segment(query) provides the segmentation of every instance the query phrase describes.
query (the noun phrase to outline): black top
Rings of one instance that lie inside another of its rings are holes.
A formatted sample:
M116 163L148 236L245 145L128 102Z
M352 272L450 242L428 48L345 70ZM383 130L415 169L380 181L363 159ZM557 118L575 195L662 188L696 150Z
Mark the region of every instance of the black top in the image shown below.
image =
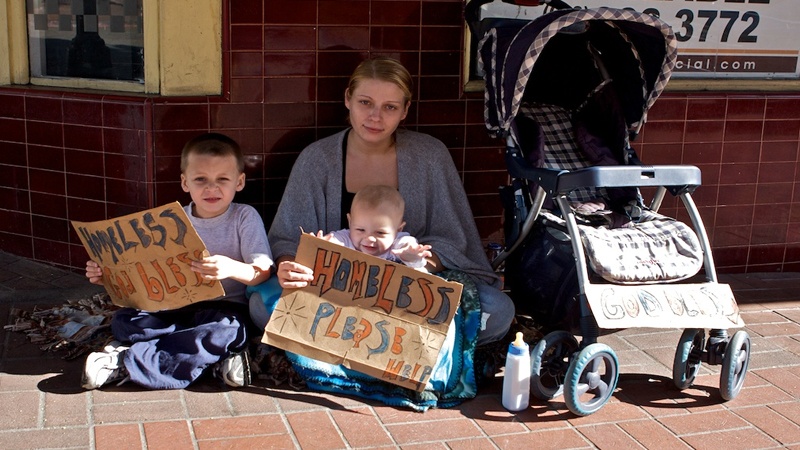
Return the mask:
M349 131L344 134L342 148L342 186L341 209L341 229L349 228L349 224L347 219L347 215L350 210L355 195L356 194L347 190L345 173L346 175L346 165L347 143ZM328 230L329 232L335 230Z

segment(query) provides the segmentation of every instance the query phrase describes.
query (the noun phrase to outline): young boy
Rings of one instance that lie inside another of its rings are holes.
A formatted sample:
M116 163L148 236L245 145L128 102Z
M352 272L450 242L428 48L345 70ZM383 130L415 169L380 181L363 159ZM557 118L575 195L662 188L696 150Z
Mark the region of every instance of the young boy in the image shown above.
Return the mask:
M409 266L419 270L425 271L427 260L431 255L431 246L419 244L415 237L402 230L405 225L403 218L405 203L399 192L390 186L371 185L363 188L356 193L353 199L350 211L347 215L349 228L336 231L321 237L327 240L370 255Z
M246 285L256 285L268 279L272 271L273 261L263 222L255 209L248 205L233 203L234 194L245 186L244 159L238 143L224 135L209 132L192 139L184 146L181 157L181 187L191 195L192 202L184 209L212 256L192 262L192 270L207 280L220 280L226 293L225 297L196 303L171 311L148 312L124 307L115 313L111 326L115 340L101 352L90 353L86 361L82 383L85 389L94 389L115 381L130 381L151 389L181 389L195 381L207 368L212 367L215 374L230 386L241 387L249 384L249 361L246 350L251 331L251 325L245 293ZM87 261L86 275L92 283L102 284L102 268L92 261Z

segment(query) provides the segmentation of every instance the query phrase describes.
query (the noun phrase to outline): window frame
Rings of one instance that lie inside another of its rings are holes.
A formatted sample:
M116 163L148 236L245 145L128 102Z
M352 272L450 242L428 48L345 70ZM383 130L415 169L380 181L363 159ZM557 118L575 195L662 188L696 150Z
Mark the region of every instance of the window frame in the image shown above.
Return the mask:
M222 0L171 0L165 3L154 0L143 0L144 52L144 83L124 81L81 78L31 77L29 67L26 3L15 0L0 0L0 31L4 27L7 33L0 32L0 85L26 85L72 89L98 90L171 96L176 95L219 95L222 91ZM190 70L198 65L197 59L201 60L204 71Z

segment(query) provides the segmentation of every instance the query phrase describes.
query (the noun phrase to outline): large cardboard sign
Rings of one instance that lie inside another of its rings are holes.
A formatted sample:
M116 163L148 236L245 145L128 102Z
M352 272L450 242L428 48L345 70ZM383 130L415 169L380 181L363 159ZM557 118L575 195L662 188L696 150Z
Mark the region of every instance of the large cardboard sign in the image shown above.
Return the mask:
M296 261L314 270L314 280L304 289L285 289L266 327L263 342L299 354L332 364L337 364L416 391L422 391L430 377L461 297L462 285L391 262L304 234L300 240Z
M592 312L600 328L609 329L617 329L638 327L659 328L708 328L723 329L744 327L743 321L729 285L714 283L688 284L619 285L593 284L586 287L586 292Z
M112 219L88 223L72 221L73 226L92 260L98 263L103 269L103 283L114 304L149 311L176 309L189 304L222 296L225 292L220 282L215 280L204 280L190 268L191 262L210 255L179 202L160 207Z

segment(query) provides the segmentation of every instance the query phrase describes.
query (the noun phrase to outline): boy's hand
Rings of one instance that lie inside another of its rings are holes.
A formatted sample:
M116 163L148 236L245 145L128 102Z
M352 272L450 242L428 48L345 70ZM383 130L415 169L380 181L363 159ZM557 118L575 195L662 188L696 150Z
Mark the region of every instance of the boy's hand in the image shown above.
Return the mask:
M86 262L86 276L92 284L103 285L103 269L95 262L91 260Z
M402 260L405 264L413 264L418 263L432 256L431 247L430 245L425 245L417 243L413 244L409 243L397 249L392 250L393 254Z
M204 280L221 280L233 277L236 278L241 278L240 272L241 267L244 263L237 261L222 255L213 255L197 261L193 261L190 268L195 272L201 275Z
M251 286L265 281L270 277L272 272L271 268L260 268L252 264L248 264L222 255L213 255L191 263L191 270L197 273L205 280L217 280L232 279Z

